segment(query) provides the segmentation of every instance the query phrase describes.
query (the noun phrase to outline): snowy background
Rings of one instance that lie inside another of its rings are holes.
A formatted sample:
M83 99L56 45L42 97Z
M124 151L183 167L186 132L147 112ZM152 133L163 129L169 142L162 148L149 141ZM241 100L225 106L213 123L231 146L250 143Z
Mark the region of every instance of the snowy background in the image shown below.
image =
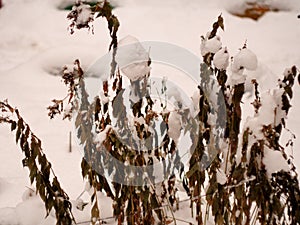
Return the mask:
M106 21L97 19L94 23L94 35L86 30L77 31L72 36L67 29L69 22L66 18L68 11L61 10L70 1L56 0L3 0L4 7L0 9L0 100L8 99L11 105L16 106L37 136L43 141L43 148L57 175L62 186L72 199L76 199L85 187L80 170L81 155L74 140L72 153L68 153L68 143L69 133L72 129L72 123L58 119L50 121L47 115L47 108L53 98L59 99L65 95L66 89L61 79L55 75L59 69L66 64L71 64L77 57L85 68L107 52L109 43ZM257 21L233 16L229 12L241 10L243 6L243 1L232 0L218 1L191 0L187 1L173 0L158 1L134 0L116 1L112 1L115 6L114 12L121 24L118 35L121 38L131 34L141 41L163 41L178 45L189 50L200 57L200 36L206 34L217 17L221 12L225 21L225 32L220 32L222 43L226 46L231 55L235 55L247 40L247 45L257 56L259 64L257 70L248 74L248 81L255 77L259 82L262 90L267 90L276 86L277 79L282 77L284 69L293 65L300 67L300 19L296 19L300 11L300 0L269 1L284 11L276 12L270 12ZM15 144L15 139L8 126L0 125L0 224L20 224L25 225L44 224L55 224L55 220L51 217L44 220L44 208L38 198L27 199L28 191L30 186L27 169L22 167L22 155L20 149ZM296 86L291 110L286 124L296 136L300 136L300 103L300 88ZM287 152L294 155L295 164L300 168L300 151L300 139L296 139L294 149ZM101 217L108 217L112 215L110 208L105 206L112 204L103 196L102 201L106 201L101 209ZM182 210L177 213L178 217L186 219L190 212L188 204L180 206ZM88 214L76 214L78 222L89 220Z

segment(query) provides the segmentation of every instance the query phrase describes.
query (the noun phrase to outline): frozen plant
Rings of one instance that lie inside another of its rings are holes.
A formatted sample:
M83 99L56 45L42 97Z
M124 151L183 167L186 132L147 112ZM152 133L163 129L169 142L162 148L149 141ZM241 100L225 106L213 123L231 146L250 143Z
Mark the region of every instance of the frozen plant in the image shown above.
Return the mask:
M286 70L276 89L261 94L256 80L252 80L255 96L253 103L253 115L242 124L243 104L243 96L245 92L245 78L247 70L255 70L257 66L257 58L245 43L236 56L231 57L227 48L222 46L221 37L217 35L218 28L224 29L223 18L219 16L212 29L201 40L200 47L203 60L200 73L201 81L193 99L195 105L193 113L180 106L180 96L174 95L178 108L174 110L168 108L164 101L159 102L159 107L150 94L151 82L151 55L134 40L136 49L130 55L141 59L140 63L125 68L121 67L116 48L119 43L117 37L119 22L108 2L104 1L91 8L78 1L69 16L71 29L89 28L93 19L98 16L107 19L111 42L109 48L112 52L112 60L109 64L111 68L108 78L99 85L99 96L90 99L86 90L86 79L78 59L71 68L65 66L62 71L62 78L68 89L65 97L60 100L53 100L52 105L48 107L50 118L64 113L64 118L74 117L77 137L84 151L84 156L81 163L82 177L88 182L85 189L90 195L90 219L87 223L97 224L104 223L99 206L98 193L102 192L112 199L113 215L118 224L169 224L177 221L173 211L178 208L177 187L180 182L190 197L191 216L196 218L199 225L207 223L209 216L213 216L215 224L300 224L300 196L298 176L291 157L286 153L286 149L294 143L292 138L285 147L280 138L285 129L296 78L300 81L299 70L294 66ZM45 203L47 213L54 209L58 224L72 224L76 222L71 210L71 201L61 187L55 174L41 147L41 140L37 138L16 109L4 101L0 103L0 123L10 124L11 130L15 132L16 140L25 155L22 164L30 169L30 181L35 184L37 192ZM195 147L187 166L183 164L177 150L182 131L189 133ZM165 176L163 181L156 182L154 164L162 164L161 171ZM79 211L85 208L86 203L79 199L73 204ZM162 81L161 96L170 90L165 87L166 80ZM157 145L151 136L162 138L162 145ZM271 163L273 158L280 159L280 165L274 167ZM159 129L152 129L158 120L163 122ZM216 98L211 99L207 91L214 92ZM199 123L188 123L196 117ZM175 171L179 172L179 177L175 177Z
M204 62L201 66L203 81L202 87L209 88L215 85L214 77L218 81L219 87L216 94L221 105L221 99L225 101L226 114L218 114L217 124L208 119L213 112L209 109L207 97L200 91L200 109L199 117L208 131L213 127L218 127L224 131L218 143L212 143L213 139L204 132L199 140L197 147L190 161L190 170L187 174L191 193L191 209L195 203L198 224L205 224L209 214L213 214L215 224L299 224L300 220L299 206L300 194L298 176L291 156L287 155L286 148L293 143L292 138L284 148L279 138L284 131L286 125L285 121L291 106L290 101L293 96L292 90L297 76L300 77L298 69L294 66L284 72L283 80L279 80L278 88L263 94L259 94L259 85L256 80L252 81L255 94L253 105L254 109L254 115L246 120L245 124L241 124L243 109L242 101L245 90L246 70L255 70L257 66L257 59L254 53L248 49L246 43L239 53L232 58L230 67L227 65L228 51L218 43L220 49L217 53L213 48L203 56ZM199 155L209 154L211 144L217 149L218 153L207 170L195 170L199 162ZM220 37L215 35L219 27L223 28L223 19L219 16L218 21L214 23L212 31L205 35L213 40L217 38L220 42ZM205 194L206 202L205 211L203 208L204 200L198 197ZM276 159L277 166L272 165ZM218 109L219 113L223 111Z

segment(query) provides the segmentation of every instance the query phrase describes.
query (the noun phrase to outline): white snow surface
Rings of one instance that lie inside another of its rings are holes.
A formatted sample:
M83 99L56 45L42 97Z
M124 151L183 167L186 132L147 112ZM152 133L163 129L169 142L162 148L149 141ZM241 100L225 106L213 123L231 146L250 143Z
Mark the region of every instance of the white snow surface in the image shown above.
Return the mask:
M201 55L204 56L208 53L215 53L221 49L222 45L222 43L219 36L217 35L214 37L210 39L208 39L210 33L211 32L207 33L206 37L201 37L201 46L200 44Z
M267 147L264 150L264 155L263 162L266 166L267 174L270 179L272 177L272 173L279 172L280 170L289 171L290 169L290 168L286 161L283 159L282 154L280 151L276 151Z
M79 24L85 24L89 22L91 18L92 19L93 18L90 6L88 5L82 4L84 5L80 5L77 9L78 11L78 17L76 21Z
M180 138L181 130L182 126L181 117L179 113L175 111L171 111L168 120L168 124L169 128L168 133L169 137L173 139L177 146L178 146L179 136Z
M226 47L223 48L216 52L215 56L214 54L213 62L215 67L220 70L226 70L229 64L229 55L228 51Z
M233 62L232 67L233 72L237 72L243 68L250 70L254 70L257 68L257 64L258 64L256 55L250 50L246 48L242 48L239 52L240 53L236 54L233 58Z
M149 55L147 51L143 47L137 38L134 37L129 35L123 38L119 41L118 49L117 53L116 58L117 63L121 66L121 71L132 81L134 81L139 80L143 78L150 72L150 68L148 65Z
M64 97L67 91L61 79L55 75L65 64L72 64L77 57L85 69L98 58L107 53L110 40L105 21L98 19L94 22L94 36L86 30L76 31L72 36L68 32L67 27L69 23L66 19L68 12L57 8L71 1L61 0L3 0L4 7L0 9L0 100L8 99L11 104L17 107L34 132L43 142L42 146L56 173L62 186L74 201L85 188L85 183L82 179L80 165L82 156L76 143L72 139L72 153L68 152L68 136L73 127L71 123L57 119L50 121L47 115L46 107L50 105L51 99ZM260 89L262 94L275 86L277 79L282 76L284 69L293 65L300 67L300 47L299 43L300 29L300 21L296 18L300 8L299 0L279 0L273 1L287 11L268 13L257 21L232 16L226 11L240 10L243 0L213 1L196 0L184 1L176 0L154 1L139 0L113 1L117 6L114 11L121 23L119 34L120 38L130 35L135 37L141 41L148 40L164 41L184 47L200 57L206 51L216 52L225 45L230 53L238 52L245 41L259 62L256 71L242 71L246 81L253 76L260 82ZM22 198L23 191L30 187L27 168L22 167L23 156L7 126L0 125L0 224L7 225L55 225L55 220L52 215L44 219L45 209L38 197ZM298 136L300 132L299 104L300 88L295 88L291 111L287 119L287 127ZM225 30L218 33L222 43L217 39L203 45L203 52L198 50L201 44L200 36L206 34L221 12L224 18ZM266 152L265 163L276 166L269 166L268 174L286 167L279 159L279 153L270 151ZM190 217L189 204L182 203L175 217L195 223L195 219ZM101 210L102 217L112 216L111 200L101 194L99 202L103 203ZM251 104L251 85L249 85L249 100L245 99L243 107L243 122L250 115L254 114ZM296 167L300 166L300 151L289 151L288 154L293 154ZM251 64L238 62L247 69L256 68L253 56L248 52L247 57L252 57ZM218 68L226 67L226 57L220 56ZM86 215L78 212L74 215L81 220L86 219ZM300 149L300 142L297 138L294 145L295 150ZM257 125L259 118L255 117L248 124ZM224 176L220 174L220 182L225 182ZM182 191L179 198L187 198ZM277 103L272 101L269 110ZM187 85L183 79L181 86ZM289 139L288 134L281 139ZM83 200L89 200L88 194ZM177 224L186 224L178 220ZM113 220L107 222L114 224Z

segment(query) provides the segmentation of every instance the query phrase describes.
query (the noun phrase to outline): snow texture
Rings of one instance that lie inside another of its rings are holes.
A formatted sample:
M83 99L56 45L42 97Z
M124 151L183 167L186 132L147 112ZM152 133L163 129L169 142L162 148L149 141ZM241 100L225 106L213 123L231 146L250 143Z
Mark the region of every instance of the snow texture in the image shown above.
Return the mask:
M93 17L91 9L89 5L83 4L79 6L76 8L74 5L73 10L75 10L76 9L78 13L78 17L77 18L76 23L82 25L89 23Z
M168 120L168 128L169 126L168 133L169 137L174 140L177 146L178 145L179 139L181 132L182 126L181 117L179 113L175 111L171 111Z
M150 67L148 66L149 56L148 52L147 52L135 37L131 36L127 36L119 41L118 49L117 53L116 60L120 67L122 72L132 81L140 80L141 79L148 75L150 71Z
M267 147L265 147L264 152L264 156L263 161L266 166L267 174L270 179L272 175L272 173L278 172L282 170L285 171L289 171L290 169L288 164L286 160L284 160L284 159L281 152L279 151L274 150Z
M85 69L98 58L106 54L110 41L106 23L100 20L94 23L95 36L85 30L77 31L71 36L66 29L69 23L66 18L68 12L56 9L67 2L75 2L70 0L3 0L4 7L0 9L0 100L7 99L17 107L36 134L43 142L43 149L51 163L65 190L73 200L84 190L85 184L81 176L80 164L82 157L77 144L72 140L72 153L68 152L68 137L73 125L61 120L49 121L45 108L53 98L59 98L65 95L66 90L57 74L65 64L71 64L78 57ZM218 38L209 41L204 38L199 52L199 35L205 34L221 11L226 23L226 32L219 33L225 46L232 52L239 48L246 39L251 43L251 49L261 61L256 70L250 72L249 68L254 68L255 59L250 66L246 63L245 70L235 74L237 78L243 80L240 76L246 76L246 81L253 78L259 80L261 93L265 93L262 100L268 102L265 109L253 118L246 117L253 114L252 99L243 99L243 121L246 121L245 127L249 127L257 139L261 138L261 119L267 116L269 122L276 124L284 115L278 114L278 118L274 120L272 109L280 108L280 104L273 99L276 93L266 91L275 87L278 78L286 67L293 65L300 67L299 44L300 28L296 13L300 8L300 0L273 0L271 4L277 4L292 11L268 13L257 22L247 19L241 19L228 14L225 10L240 9L245 0L212 1L196 0L187 1L175 0L159 1L134 0L114 1L121 6L114 9L121 23L119 38L130 34L142 40L159 40L182 46L200 57L204 53L211 52L217 55L222 45ZM34 197L22 200L22 192L29 186L28 171L19 164L23 158L8 127L0 125L1 156L0 161L0 225L22 225L22 222L32 225L55 225L56 221L52 213L45 219L44 204ZM299 88L295 90L287 125L296 135L300 133L299 104L300 93ZM286 168L278 151L266 149L264 162L269 174ZM103 218L112 216L111 199L99 194L100 212ZM189 201L179 204L180 210L175 212L175 217L196 224L195 218L186 217L190 214ZM171 137L178 138L180 126L178 115L171 115ZM150 68L143 64L137 68L137 78L129 73L135 79L145 75ZM294 151L294 163L299 167L300 151ZM90 206L79 212L83 217L90 214ZM148 61L148 49L143 49L141 59ZM178 194L180 199L188 198L181 189ZM300 148L300 140L296 139L294 145L295 150ZM183 77L180 83L185 88L190 89ZM81 22L87 19L87 14L84 13ZM194 96L193 101L197 102L198 92ZM222 175L217 180L223 182ZM90 200L90 195L82 200ZM186 224L178 220L176 224ZM249 145L256 140L250 139ZM22 216L27 217L21 222ZM108 222L114 225L114 220ZM214 224L211 220L207 224Z
M228 71L231 72L230 77L228 84L233 85L231 86L237 85L243 83L245 83L247 77L245 73L245 69L252 71L256 70L257 68L258 63L256 55L250 50L245 47L247 46L245 46L233 57L233 61L230 68L232 70Z
M204 39L204 37L201 37L201 46L200 44L201 55L204 56L209 53L215 53L221 49L222 45L220 37L217 35L214 37L210 39L208 39L208 38L210 34L209 32Z
M111 125L107 125L104 130L99 133L94 139L95 142L98 143L97 146L98 147L102 146L102 144L106 139L109 132L111 131L112 127Z
M225 173L222 169L218 169L220 170L217 170L216 179L217 177L217 182L222 185L223 185L227 182L227 178Z
M229 54L227 49L226 47L221 49L214 55L213 62L215 67L220 70L226 70L229 64Z
M6 207L4 208L0 208L0 224L5 225L20 225L17 213L16 212L15 208L10 207Z
M257 68L257 64L258 64L256 55L250 50L246 48L242 48L237 55L234 56L233 61L232 67L232 71L236 73L243 69L254 70Z

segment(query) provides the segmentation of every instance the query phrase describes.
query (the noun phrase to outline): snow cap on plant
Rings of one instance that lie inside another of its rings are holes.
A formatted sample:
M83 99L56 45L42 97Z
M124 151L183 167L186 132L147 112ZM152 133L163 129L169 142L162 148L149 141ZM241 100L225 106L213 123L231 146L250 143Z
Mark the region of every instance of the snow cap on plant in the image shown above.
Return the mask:
M118 46L119 46L116 57L116 60L122 72L132 81L140 80L148 75L150 71L149 60L149 54L146 50L138 40L138 39L132 36L126 36L126 37L120 40ZM130 62L130 64L127 63Z
M182 127L181 115L177 112L176 111L172 111L170 114L168 122L168 133L169 137L173 139L176 144L177 145L178 145L181 131Z
M214 56L213 61L215 67L220 70L226 70L229 64L229 54L227 48L228 47L223 47L225 48L222 48L217 52L216 53Z
M231 85L235 85L243 83L246 81L246 76L244 73L244 69L251 70L256 70L257 68L257 64L258 64L256 55L250 50L247 47L245 43L243 47L233 58L233 60L231 66L231 72L230 81Z
M73 6L71 11L67 16L67 18L71 20L70 29L72 35L74 32L74 27L78 28L76 29L86 28L90 29L90 23L93 22L94 18L94 14L91 9L91 8L88 4L84 4L80 1L76 1L75 5Z
M201 42L200 46L201 54L203 57L207 54L210 53L215 53L221 49L222 45L220 37L217 35L212 38L208 38L210 37L210 32L208 32L205 37L201 36Z
M234 56L233 61L232 68L233 72L237 72L240 70L245 69L243 68L250 70L256 70L258 64L256 55L250 50L247 48L246 43L241 50Z

